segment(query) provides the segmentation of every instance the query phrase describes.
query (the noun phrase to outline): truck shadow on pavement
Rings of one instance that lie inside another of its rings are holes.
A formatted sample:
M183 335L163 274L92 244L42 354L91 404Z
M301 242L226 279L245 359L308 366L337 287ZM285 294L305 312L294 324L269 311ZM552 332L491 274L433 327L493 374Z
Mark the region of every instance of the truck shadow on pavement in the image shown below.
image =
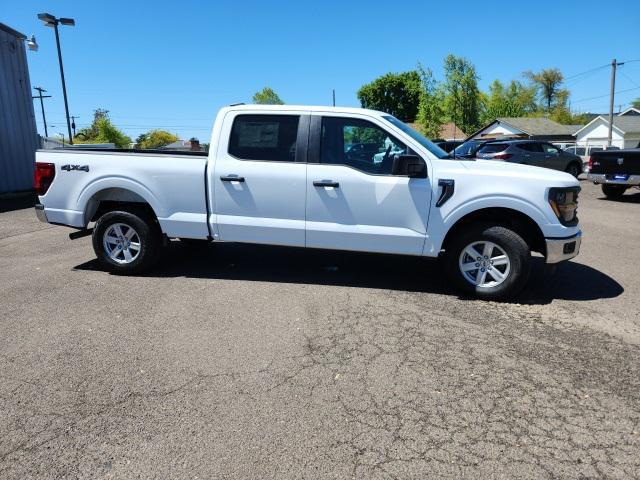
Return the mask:
M174 277L328 285L453 295L458 295L445 277L440 262L427 258L315 250L267 246L226 243L193 247L173 240L165 251L158 266L143 276L150 277ZM582 301L617 297L624 291L623 287L615 280L602 272L574 261L559 265L553 275L545 274L543 258L535 257L529 286L515 301L519 303L547 304L556 299ZM76 266L76 270L105 271L96 259Z

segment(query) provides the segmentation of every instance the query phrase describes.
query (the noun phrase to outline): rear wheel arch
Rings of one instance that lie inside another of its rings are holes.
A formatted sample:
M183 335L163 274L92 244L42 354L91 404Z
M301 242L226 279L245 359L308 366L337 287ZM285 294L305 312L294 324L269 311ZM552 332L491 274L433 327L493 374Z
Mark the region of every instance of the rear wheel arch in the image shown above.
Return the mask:
M455 237L466 229L479 225L496 226L503 226L512 230L522 237L528 244L531 250L546 255L546 246L544 234L537 223L528 215L518 210L502 207L491 207L476 210L467 214L456 221L447 232L442 244L442 249L446 250L447 247Z
M106 213L113 211L126 211L140 215L148 218L156 223L158 218L156 212L150 203L143 197L139 194L125 188L113 187L109 187L101 190L93 194L91 198L87 201L84 211L84 221L86 226L90 221L95 221Z

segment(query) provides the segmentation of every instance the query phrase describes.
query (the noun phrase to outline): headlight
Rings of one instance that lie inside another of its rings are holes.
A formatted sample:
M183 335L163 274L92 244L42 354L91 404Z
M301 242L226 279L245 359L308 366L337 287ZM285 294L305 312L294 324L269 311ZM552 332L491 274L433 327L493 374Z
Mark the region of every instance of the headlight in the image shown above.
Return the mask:
M578 204L578 194L580 190L580 187L570 187L566 188L551 188L549 191L549 204L561 223L565 226L574 226L578 224L577 212Z

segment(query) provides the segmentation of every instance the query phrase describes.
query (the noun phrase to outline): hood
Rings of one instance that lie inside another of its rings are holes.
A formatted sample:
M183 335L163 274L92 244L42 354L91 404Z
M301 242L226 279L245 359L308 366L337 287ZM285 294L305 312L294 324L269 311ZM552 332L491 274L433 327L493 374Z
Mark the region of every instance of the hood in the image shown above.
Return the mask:
M460 162L466 169L475 174L479 175L508 177L518 179L538 180L550 186L559 186L564 187L579 186L579 181L574 177L568 173L545 168L506 162L501 161L477 159L476 161L464 161Z

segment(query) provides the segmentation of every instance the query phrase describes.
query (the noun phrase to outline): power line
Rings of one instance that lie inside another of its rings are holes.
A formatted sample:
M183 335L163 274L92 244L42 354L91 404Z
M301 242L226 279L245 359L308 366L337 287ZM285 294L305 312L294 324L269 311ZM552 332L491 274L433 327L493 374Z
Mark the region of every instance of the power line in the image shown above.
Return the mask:
M564 80L567 81L580 76L593 72L609 67L611 65L608 63L603 65L602 65L585 71L565 78Z
M571 102L574 103L578 103L582 102L601 98L607 97L611 94L603 94L605 95L601 95L593 97L585 98L573 101ZM617 91L616 90L615 94L618 94L627 92L640 89L640 86L631 88L623 90Z

